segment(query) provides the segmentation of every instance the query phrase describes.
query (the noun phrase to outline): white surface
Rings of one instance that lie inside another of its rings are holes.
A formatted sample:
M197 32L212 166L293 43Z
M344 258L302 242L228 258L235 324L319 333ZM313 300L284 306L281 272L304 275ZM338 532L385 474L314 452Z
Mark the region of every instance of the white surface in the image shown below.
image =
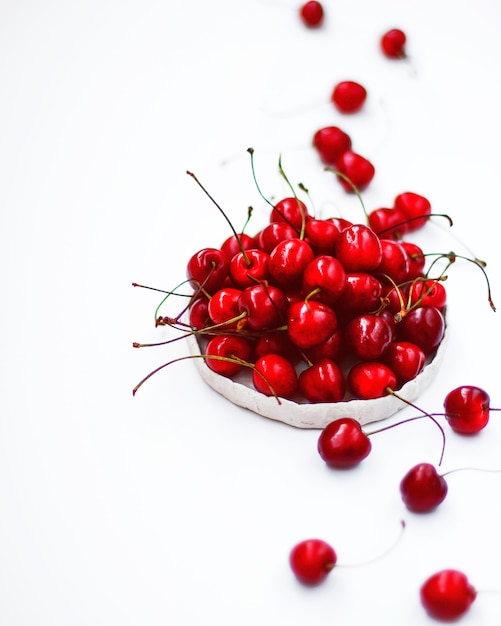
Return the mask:
M276 169L279 151L291 181L305 183L319 209L361 219L359 204L322 170L309 145L315 129L334 122L351 134L356 149L374 161L378 174L364 196L367 207L386 206L401 191L412 190L431 198L434 210L452 215L456 235L487 260L495 300L501 301L498 230L500 157L499 84L501 5L496 1L325 1L327 20L323 31L306 31L298 21L295 3L258 0L191 2L92 0L85 2L2 0L0 7L0 263L3 287L0 434L0 624L7 626L309 625L319 623L421 626L430 623L418 603L417 589L426 576L443 567L460 567L479 589L501 589L499 529L501 474L459 473L449 476L449 497L434 514L420 518L406 513L397 491L401 476L418 461L437 462L441 442L438 430L424 419L374 436L372 455L353 472L328 472L316 453L317 432L290 428L239 409L208 388L188 361L156 374L133 399L131 389L150 369L184 352L182 345L133 351L131 341L156 341L167 336L152 325L159 294L131 288L132 281L169 289L183 280L186 260L198 248L218 244L229 234L223 220L184 171L194 171L238 225L252 203L257 226L265 210L252 182L246 148L255 147L258 178L265 193L279 195L287 190ZM458 384L476 384L490 392L493 407L501 406L498 369L499 317L488 308L484 280L475 266L460 262L449 271L450 341L439 376L419 400L425 411L441 411L444 395ZM289 549L304 537L319 536L334 544L340 563L363 562L384 551L399 533L399 519L408 521L404 536L391 553L368 566L335 569L324 585L311 591L295 583L287 563ZM501 423L495 412L486 431L469 440L449 433L443 467L500 467ZM370 96L363 114L344 120L327 104L332 85L347 77L366 84ZM378 35L394 25L407 31L411 64L388 62L378 53ZM500 623L501 597L482 593L461 624L479 626ZM428 250L462 250L440 219L420 234Z

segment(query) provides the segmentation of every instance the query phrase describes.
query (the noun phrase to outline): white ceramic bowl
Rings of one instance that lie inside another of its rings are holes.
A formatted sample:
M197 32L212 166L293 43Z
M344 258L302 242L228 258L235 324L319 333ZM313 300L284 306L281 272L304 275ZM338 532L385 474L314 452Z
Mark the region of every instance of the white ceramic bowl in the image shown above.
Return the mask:
M408 405L391 395L380 398L367 400L349 400L336 403L301 403L281 398L279 402L275 397L262 394L253 388L250 376L247 372L233 380L216 373L209 368L204 359L193 359L202 379L214 390L236 405L248 409L261 416L285 423L298 428L321 429L336 418L349 417L356 419L361 425L386 419ZM442 341L433 358L416 378L403 385L398 391L399 396L410 402L415 402L428 385L432 382L441 363L446 346L448 332L447 327ZM196 337L190 335L187 339L191 355L200 355L200 348Z

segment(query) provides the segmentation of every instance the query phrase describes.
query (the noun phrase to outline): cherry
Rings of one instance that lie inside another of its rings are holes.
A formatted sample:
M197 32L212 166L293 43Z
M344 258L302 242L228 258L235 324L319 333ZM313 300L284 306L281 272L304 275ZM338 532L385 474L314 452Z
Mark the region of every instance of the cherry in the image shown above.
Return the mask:
M425 257L421 248L415 243L407 241L402 241L401 244L408 254L409 262L409 268L408 279L413 280L423 275L425 263Z
M285 294L278 288L272 285L265 283L261 283L249 287L240 293L237 303L237 309L239 313L246 313L245 320L249 329L254 332L259 331L273 329L283 325L285 321L286 314L288 307L288 300Z
M337 309L339 313L348 318L375 309L379 304L382 293L382 283L373 275L366 272L348 272L346 276L345 288L339 301Z
M393 336L393 329L383 317L373 314L363 314L352 319L347 325L345 329L347 340L354 354L360 359L368 361L373 361L379 359L391 343Z
M334 257L327 255L320 255L311 260L305 268L303 273L302 286L303 292L307 295L315 291L311 298L318 300L326 304L331 305L336 302L344 291L346 280L346 274L343 266L339 260Z
M431 205L428 199L420 195L413 192L405 192L400 194L395 198L394 203L395 208L401 210L408 218L407 226L408 231L414 231L424 226L428 220L431 213Z
M400 340L412 342L419 346L424 352L427 355L433 352L439 345L444 335L445 329L445 321L442 313L436 308L432 306L419 306L407 312L401 321L397 324L397 335Z
M314 538L305 540L297 544L292 550L290 554L289 560L292 571L298 580L302 583L310 586L319 584L324 581L330 572L335 567L337 560L337 555L333 548L323 540Z
M301 284L304 270L308 264L314 257L314 253L310 245L304 239L295 238L285 240L279 243L270 254L268 268L271 279L278 286L282 288L292 288Z
M293 227L299 232L301 231L305 223L310 216L307 207L302 201L295 197L287 197L276 203L270 214L270 222L279 222L284 221Z
M338 362L342 358L344 350L344 341L343 334L338 327L329 338L320 344L307 349L303 351L309 362L314 363L324 358Z
M282 221L278 221L269 224L257 234L254 236L254 247L262 250L270 254L277 244L287 239L297 238L298 233L295 228L286 222Z
M300 390L308 401L313 403L324 402L339 402L344 398L346 386L343 372L340 366L335 362L329 359L324 358L311 365L300 373L298 381Z
M262 334L258 339L255 346L255 356L258 358L267 354L278 354L284 357L291 361L298 359L298 348L291 342L286 330L281 330L271 333Z
M368 224L378 235L388 239L394 239L399 240L408 232L407 217L401 209L382 207L371 211L368 216Z
M313 140L313 145L317 151L323 163L329 166L334 166L341 155L351 149L352 146L351 137L339 128L334 126L329 126L318 130L314 135Z
M234 255L243 250L241 249L247 250L254 247L254 241L253 237L244 233L241 233L237 235L232 235L225 240L221 246L221 250L223 251L227 258L229 262L230 262Z
M416 303L425 306L433 306L441 311L445 308L447 297L446 291L442 283L436 280L430 279L424 279L413 282L409 289L409 306L415 305Z
M203 289L206 293L213 294L221 287L228 275L229 264L225 254L220 249L212 248L204 248L193 255L189 260L187 266L187 276L192 287L196 290Z
M272 395L289 399L293 397L296 392L298 384L297 374L294 366L288 359L281 355L272 353L263 355L256 360L252 375L253 383L256 390L268 396Z
M385 279L390 279L392 284L398 284L402 283L408 278L409 268L409 259L406 251L399 242L389 239L380 239L382 254L381 261L377 269L378 273L383 275Z
M200 295L193 299L190 305L189 312L189 319L190 327L194 330L200 330L212 324L208 310L209 300L205 295Z
M229 275L235 286L241 289L244 289L268 278L268 272L269 256L266 252L253 248L246 251L242 251L235 254L231 260L229 268Z
M240 316L241 311L238 306L239 300L242 293L240 289L229 287L225 287L217 291L210 299L208 305L208 312L213 324L218 325L224 325L224 330L233 329L241 330L246 325L247 321Z
M342 469L346 468L350 468L358 464L370 454L372 447L369 437L364 433L360 424L355 419L346 417L337 419L328 424L322 431L319 437L317 447L321 458L331 467Z
M304 4L300 8L300 15L301 19L306 26L310 28L317 28L321 26L323 22L324 18L324 11L323 7L320 2L314 0L310 0Z
M297 301L289 307L287 318L287 331L292 342L300 349L307 349L319 345L328 339L334 332L337 328L337 318L333 309L318 301L310 300Z
M253 347L251 342L247 339L243 337L234 335L217 335L210 339L205 349L206 361L209 368L220 375L231 378L237 374L244 366L243 362L247 363L252 360L253 352Z
M305 239L312 247L317 255L320 254L332 254L334 249L334 245L342 229L339 225L330 220L318 219L312 218L306 223L305 230Z
M340 172L342 176L338 176L338 180L347 192L355 192L354 187L360 191L366 189L374 177L375 173L375 168L369 160L357 153L351 150L347 150L338 158L335 164L336 170Z
M379 266L382 260L382 248L380 239L369 227L362 224L354 224L342 230L336 241L334 255L340 261L347 272L364 272L376 270Z
M454 621L466 613L478 594L476 590L470 583L466 575L457 570L451 569L446 569L436 573L427 579L421 587L420 592L421 603L429 615L433 618L443 621Z
M392 370L385 364L377 361L368 361L355 364L349 371L347 377L348 386L354 396L360 399L374 399L388 395L390 389L396 389L396 376Z
M342 113L353 113L357 112L362 108L367 96L367 90L360 84L353 81L343 81L335 85L332 94L331 99L336 108Z
M401 29L391 29L383 35L380 42L382 51L385 56L391 59L401 59L406 57L405 47L406 41L406 35Z
M473 434L478 432L486 426L489 420L490 406L490 396L481 388L469 385L464 385L454 389L447 394L444 401L444 405L446 418L453 431L463 434Z
M418 346L410 342L402 341L393 341L388 347L382 357L382 361L395 373L399 387L403 385L404 383L414 379L423 369L425 362L425 354Z
M420 463L412 468L404 477L400 484L400 490L402 498L407 508L412 512L421 513L430 512L443 502L448 492L448 487L444 477L438 474L434 466L428 463Z

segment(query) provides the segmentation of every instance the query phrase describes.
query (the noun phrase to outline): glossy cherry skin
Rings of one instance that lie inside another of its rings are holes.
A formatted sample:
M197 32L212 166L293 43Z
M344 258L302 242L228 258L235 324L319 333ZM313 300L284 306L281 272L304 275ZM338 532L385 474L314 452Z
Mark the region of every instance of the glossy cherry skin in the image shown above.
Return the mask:
M338 127L334 126L329 126L318 130L314 135L313 140L313 145L319 155L321 160L325 165L334 167L338 159L347 151L351 150L352 144L350 136Z
M435 280L427 279L415 281L409 288L409 305L419 304L425 306L433 306L440 310L444 309L446 304L447 298L446 290L442 283Z
M189 319L190 327L194 330L201 330L211 324L211 321L208 310L209 299L204 295L198 296L191 302L189 312Z
M258 282L268 280L268 274L269 255L261 250L253 248L248 250L244 253L240 252L234 255L230 263L229 270L229 275L235 286L241 289L254 285Z
M241 313L247 313L246 322L247 328L253 332L279 328L285 324L287 310L289 305L288 299L284 293L279 288L267 283L259 283L247 288L241 292L237 302L237 310Z
M443 338L445 330L445 321L443 315L437 308L430 306L419 306L409 311L397 325L397 334L399 339L403 341L409 341L419 346L424 352L427 355L433 352L439 345Z
M444 407L447 420L450 426L455 432L463 434L475 434L484 428L488 424L490 413L490 397L484 390L478 387L469 385L464 385L456 388L447 394L444 401Z
M397 384L396 376L390 368L381 362L373 361L356 363L349 371L347 377L348 386L354 396L360 399L375 399L389 394L388 389L395 389Z
M423 276L425 264L425 257L422 249L415 243L407 241L402 241L401 244L408 254L409 262L409 268L408 279L413 280L419 277Z
M334 87L331 97L331 101L339 112L344 113L354 113L359 111L362 107L367 97L367 90L360 84L353 81L342 81Z
M348 180L340 176L337 177L340 183L347 192L354 193L353 185L359 191L365 190L373 179L375 174L375 167L370 161L361 155L350 150L348 150L341 155L336 162L335 166L337 170L343 174Z
M393 338L393 329L383 317L373 314L363 314L352 319L348 323L345 329L346 337L350 347L357 358L364 360L373 361L379 359L389 346Z
M432 511L444 501L448 491L448 486L443 476L439 475L434 466L428 463L420 463L412 468L404 477L400 484L400 490L402 499L408 510L417 513L426 513Z
M324 18L324 11L323 7L321 3L315 0L310 0L300 7L300 15L301 19L306 26L310 28L317 28L321 26L323 22Z
M399 386L415 378L423 369L425 362L425 354L418 346L410 342L400 341L393 341L388 347L382 357L382 361L394 372L397 378L397 382Z
M330 305L334 304L339 298L343 292L346 282L346 273L343 266L339 260L334 257L327 255L320 255L311 260L305 268L303 273L302 286L302 290L305 296L307 296L315 291L319 291L310 297Z
M379 304L382 291L382 283L373 275L366 272L351 272L346 274L346 281L344 290L337 304L336 310L345 317L350 317L375 310Z
M409 263L408 254L399 242L389 239L381 239L382 258L379 266L377 269L377 273L382 275L385 280L391 279L390 283L399 285L407 280L409 271Z
M293 572L297 579L303 584L310 586L317 585L324 581L328 575L335 566L337 561L337 556L335 551L329 544L322 540L318 539L309 539L301 542L294 547L291 552L289 558L290 565Z
M304 350L303 351L307 358L312 364L322 359L326 359L333 360L337 362L344 356L345 350L345 343L344 336L339 326L330 337L320 344Z
M400 209L408 218L407 227L409 231L414 231L423 227L428 220L431 213L431 204L427 198L413 192L405 192L400 194L395 198L394 203L395 208Z
M309 262L314 259L314 253L310 245L304 239L295 238L281 241L270 254L268 268L271 280L275 284L279 287L286 289L290 289L301 284L304 271Z
M227 258L229 262L230 262L234 255L241 252L242 248L246 250L250 249L254 247L254 238L244 233L240 233L238 236L232 235L225 240L221 246L221 250L223 251Z
M212 296L208 304L208 312L213 325L223 325L223 330L234 329L242 329L248 322L244 319L237 320L241 312L238 305L239 299L242 293L240 289L229 287L223 287Z
M327 402L339 402L344 398L346 386L343 372L340 366L335 362L329 359L324 358L313 364L299 374L299 387L302 393L308 401L312 403Z
M189 260L187 266L187 276L192 287L197 290L201 289L210 294L214 293L222 286L228 275L229 267L229 263L223 251L215 248L204 248L193 255Z
M276 203L270 215L270 222L286 222L296 229L299 234L303 226L310 217L307 207L302 201L294 197L287 197Z
M370 454L372 447L370 439L363 431L360 424L352 418L339 418L328 424L322 431L319 437L317 446L319 454L329 467L341 469L351 468L358 464Z
M337 329L337 318L333 309L320 302L312 300L296 302L289 307L287 318L287 331L292 342L300 349L307 349L321 344L329 338Z
M378 236L388 239L400 240L408 231L406 221L407 217L401 210L394 208L389 208L383 207L374 210L369 213L368 220L369 225Z
M299 353L297 347L291 342L286 330L281 330L273 333L269 333L261 334L258 339L255 346L255 353L256 359L267 354L278 354L293 362L299 358Z
M230 378L236 375L244 366L240 363L230 360L235 358L248 363L252 362L253 355L253 347L250 341L243 337L235 335L219 335L211 338L207 344L205 354L209 357L223 357L223 359L215 358L206 358L206 362L209 368L219 374Z
M335 245L334 255L342 264L346 272L368 272L376 270L382 262L382 248L380 239L369 227L362 224L354 224L342 230L337 239Z
M277 244L287 239L297 238L298 232L296 229L286 222L280 221L282 222L273 222L269 224L254 236L254 247L262 250L270 254Z
M477 594L476 590L470 583L466 575L457 570L451 569L445 569L429 577L420 588L420 597L422 605L430 616L435 619L442 621L451 622L456 620L466 613L476 598Z
M312 218L307 223L305 227L305 239L312 247L316 255L326 254L331 255L334 250L334 245L342 229L339 225L330 220L316 219Z
M405 58L406 54L405 50L406 40L406 35L401 29L391 29L382 36L380 43L382 52L387 58L394 59L400 59Z
M275 354L267 354L257 358L252 376L254 386L257 391L269 396L273 395L289 399L293 397L297 390L298 384L297 374L293 365L288 359L281 355Z

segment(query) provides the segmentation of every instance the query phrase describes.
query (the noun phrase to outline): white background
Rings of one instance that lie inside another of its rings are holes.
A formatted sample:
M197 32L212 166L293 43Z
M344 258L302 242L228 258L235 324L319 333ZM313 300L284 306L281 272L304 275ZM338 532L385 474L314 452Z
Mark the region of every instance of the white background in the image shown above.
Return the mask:
M201 247L220 244L230 233L224 220L185 171L193 170L239 227L250 204L256 209L249 231L258 232L269 214L253 183L246 148L255 147L258 180L267 195L277 197L287 192L276 166L280 152L290 180L308 186L318 211L363 220L360 205L323 169L311 147L312 134L321 126L339 125L349 133L357 150L372 160L378 173L363 198L369 209L390 205L397 194L408 189L429 197L434 211L452 216L453 230L438 217L414 238L429 252L472 253L486 260L494 299L501 302L498 219L501 127L499 117L501 4L495 0L341 0L324 3L327 18L321 30L307 30L299 21L295 2L264 0L216 1L88 0L84 2L0 0L0 267L2 272L0 438L0 624L10 626L304 625L316 624L419 626L430 623L419 603L418 586L434 571L450 566L463 570L481 593L462 624L491 625L501 620L500 473L463 472L450 475L448 500L431 515L408 514L397 491L401 477L417 461L437 462L441 435L426 419L373 436L373 454L353 472L329 472L316 454L317 431L296 430L232 406L201 382L191 362L178 363L156 375L132 398L132 388L150 369L186 352L183 344L133 351L131 342L163 340L168 334L152 325L159 294L131 287L133 281L168 290L184 280L186 260ZM418 402L427 411L441 412L444 395L459 384L475 384L489 391L493 407L501 407L498 360L500 314L490 311L484 277L470 262L458 262L448 273L450 341L440 373ZM336 547L340 565L322 586L309 590L298 585L288 567L288 553L297 540L319 535ZM475 438L462 438L449 430L443 470L459 467L501 468L501 418L493 411L489 426ZM328 102L333 85L348 78L365 84L370 95L362 113L344 118ZM379 36L390 27L401 27L408 35L408 62L385 60L378 48ZM342 564L370 561L398 538L402 518L408 527L392 551L371 564L341 568ZM398 417L415 415L409 408Z

